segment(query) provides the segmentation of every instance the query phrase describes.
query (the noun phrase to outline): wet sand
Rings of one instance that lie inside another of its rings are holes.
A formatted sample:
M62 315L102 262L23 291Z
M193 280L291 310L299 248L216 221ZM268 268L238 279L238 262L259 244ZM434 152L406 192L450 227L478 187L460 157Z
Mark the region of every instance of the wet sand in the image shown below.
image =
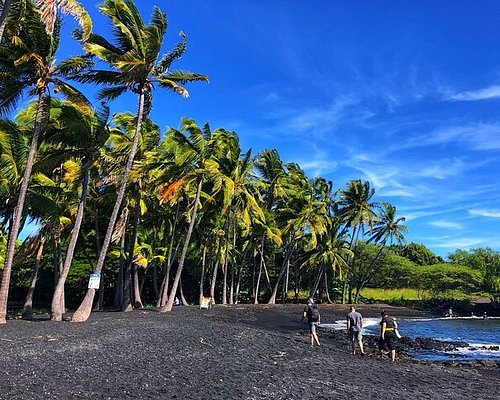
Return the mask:
M500 381L500 370L495 363L450 365L424 363L402 358L393 363L386 359L379 359L375 349L367 349L368 356L351 355L349 345L343 333L319 331L322 347L309 348L307 324L299 322L303 305L218 306L211 310L200 310L195 307L175 307L171 313L161 314L153 310L138 310L128 313L93 313L87 323L12 320L0 327L0 357L2 368L0 383L0 399L139 399L444 399L496 399ZM323 324L344 318L347 308L339 305L329 306L321 306ZM393 315L410 317L426 315L416 310L388 307ZM364 317L377 317L381 306L359 306Z

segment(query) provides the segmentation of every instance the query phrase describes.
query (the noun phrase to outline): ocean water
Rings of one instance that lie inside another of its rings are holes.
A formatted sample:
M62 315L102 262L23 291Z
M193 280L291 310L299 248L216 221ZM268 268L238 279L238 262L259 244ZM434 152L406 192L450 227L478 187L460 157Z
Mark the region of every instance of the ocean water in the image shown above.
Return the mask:
M500 318L490 317L486 319L475 317L445 318L419 319L406 319L396 317L399 327L400 334L414 339L418 337L430 338L439 340L463 342L468 344L454 351L446 352L423 350L411 350L412 355L419 359L429 361L440 361L453 360L460 361L489 360L500 361L500 350L491 349L491 347L500 346ZM378 335L380 330L380 318L366 318L364 334ZM345 321L339 321L334 324L329 324L324 328L345 329Z

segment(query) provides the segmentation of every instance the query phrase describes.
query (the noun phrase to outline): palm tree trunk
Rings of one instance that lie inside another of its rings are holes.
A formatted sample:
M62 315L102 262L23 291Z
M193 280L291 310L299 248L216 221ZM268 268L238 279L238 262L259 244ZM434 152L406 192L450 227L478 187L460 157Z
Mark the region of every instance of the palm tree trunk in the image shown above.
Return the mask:
M277 280L271 294L271 296L268 302L268 304L275 304L276 300L276 297L280 282L286 269L287 263L293 251L293 248L295 244L295 239L292 239L288 247L280 270L278 276Z
M124 274L125 264L127 259L125 251L126 238L125 231L124 231L120 239L120 250L119 269L117 279L115 285L114 310L120 310L123 303L124 291ZM128 225L127 224L128 216L128 208L124 208L124 213L122 217L124 220L124 226Z
M170 276L170 272L173 260L174 250L174 243L177 225L179 217L180 201L177 202L176 212L174 220L174 224L172 228L169 250L168 254L167 263L165 274L162 283L160 291L160 295L157 301L157 307L162 307L166 304L168 293L169 280ZM175 254L177 254L177 249L180 242L176 245Z
M32 319L32 310L33 296L37 280L40 264L41 259L42 257L45 239L44 237L41 237L39 243L35 259L35 264L32 276L30 288L28 290L26 298L23 309L22 315L23 319Z
M117 197L110 219L102 247L94 273L100 274L104 265L105 260L117 219L125 193L126 187L138 146L139 138L141 131L144 112L145 90L141 89L139 100L137 122L136 128L129 156L127 162L120 185ZM83 322L87 320L90 315L95 294L95 289L88 288L86 295L79 307L73 316L72 321L77 322Z
M360 279L356 286L356 290L354 302L356 304L358 303L361 291L365 285L371 277L371 275L372 269L376 261L379 257L385 246L385 242L379 249L367 268L365 272L361 278L360 276Z
M254 304L258 304L259 293L260 289L260 284L264 262L264 245L265 241L263 235L261 245L261 251L257 253L261 254L260 255L259 271L254 292Z
M189 304L184 295L182 282L182 278L179 283L179 292L182 304L185 306L189 305Z
M134 216L132 224L132 232L129 245L129 249L127 262L124 277L124 294L122 306L122 311L128 312L132 310L136 305L138 293L136 289L137 277L137 273L135 265L133 261L134 259L134 251L137 239L137 235L140 212L140 190L136 196L136 203L134 209ZM138 302L140 303L140 297Z
M203 247L202 258L201 273L199 287L199 304L201 304L204 296L204 278L205 274L206 258L207 247L205 246Z
M12 0L4 0L4 2L2 12L0 15L0 44L2 41L3 35L5 28L7 20L8 15L10 11L11 7Z
M132 263L132 277L133 281L134 299L134 308L137 309L141 309L144 307L143 306L140 293L138 268L136 263Z
M104 276L102 276L101 279L101 284L99 288L98 297L98 301L95 310L102 311L104 308L103 301L104 303L104 287L105 289L104 280ZM99 225L97 216L97 212L96 211L95 225L97 254L100 254L101 249L101 245L99 229ZM96 210L95 206L95 202L94 205L94 209Z
M49 105L43 92L39 96L38 100L34 131L23 177L19 191L19 195L15 209L15 215L11 232L8 242L0 289L0 324L6 323L7 304L12 267L14 258L15 248L20 226L27 191L32 169L37 152L40 139L42 135L44 114L47 105Z
M160 309L160 312L168 312L172 310L173 305L177 289L181 276L191 237L194 226L196 220L196 216L198 208L198 204L200 199L202 186L203 182L203 178L199 177L198 180L197 190L193 210L193 212L186 237L184 245L176 274L172 287L171 293L169 297L168 301L166 305Z
M329 289L328 284L328 278L326 264L324 267L324 274L325 288L327 299L328 304L332 304L333 303L330 297Z
M74 254L75 247L78 239L83 218L85 205L88 192L90 176L89 170L90 166L89 162L85 162L83 173L82 192L76 218L63 267L54 292L51 307L51 320L56 321L61 321L63 314L65 311L62 307L64 291L64 287L70 268Z

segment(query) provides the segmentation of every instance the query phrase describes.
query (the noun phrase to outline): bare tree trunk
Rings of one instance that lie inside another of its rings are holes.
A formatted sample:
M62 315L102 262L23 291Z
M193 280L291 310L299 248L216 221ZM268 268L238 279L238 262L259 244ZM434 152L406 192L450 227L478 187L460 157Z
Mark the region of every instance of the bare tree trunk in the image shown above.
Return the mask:
M204 278L205 274L206 258L207 247L205 246L203 247L202 258L202 264L200 280L199 287L199 304L201 304L204 296Z
M4 2L2 12L0 15L0 44L2 41L3 35L5 28L7 20L8 15L10 11L11 7L12 0L4 0Z
M173 260L173 254L175 234L179 216L180 205L180 201L177 202L176 212L174 220L174 224L172 230L169 249L167 260L167 264L165 274L162 283L160 291L160 295L157 301L157 307L164 307L167 301L170 272ZM176 245L175 254L177 254L177 250L180 242Z
M139 277L138 268L136 263L133 263L132 268L133 287L134 291L134 308L137 309L142 309L143 307L140 291L139 284Z
M85 161L83 171L82 191L75 221L62 270L56 285L53 296L51 307L51 320L60 322L65 311L64 304L64 287L71 265L75 249L79 235L84 213L85 205L88 192L90 176L90 161Z
M293 251L293 248L295 244L295 239L293 238L290 243L288 247L280 270L278 275L277 280L271 294L271 296L268 302L268 304L275 304L276 300L276 297L280 283L286 268L287 263Z
M325 288L327 299L328 304L332 304L333 303L330 297L330 295L328 285L328 280L327 269L325 265L324 272L324 276Z
M258 304L259 293L260 289L260 283L262 272L262 271L264 264L264 245L265 241L263 236L261 246L260 258L259 271L255 289L254 296L254 304ZM267 271L266 269L266 273L267 275Z
M95 310L102 311L104 308L104 287L105 289L104 280L104 274L102 274L101 279L101 284L99 288L98 295L98 301L96 305ZM97 211L95 201L94 204L94 210L96 211L95 226L96 238L96 242L97 254L100 254L101 248L101 242L100 238L99 225L97 215Z
M94 273L100 274L104 265L105 260L119 212L125 193L129 176L137 150L142 127L142 122L144 113L145 91L143 87L140 92L136 129L129 156L119 188L118 194L110 219L102 247ZM88 288L87 293L80 306L74 314L72 320L75 322L83 322L87 320L90 315L95 294L95 289Z
M138 287L136 267L134 263L134 251L137 240L137 234L140 215L140 203L141 193L140 195L140 188L136 196L136 203L134 209L134 215L132 225L132 232L129 245L129 249L127 262L124 277L124 296L122 306L122 311L128 312L136 308L142 308L142 305L140 301L140 295L138 299Z
M196 191L195 203L193 208L193 212L186 237L184 245L178 267L176 275L174 279L170 296L166 305L160 309L160 312L166 312L171 311L174 302L177 289L181 276L190 241L196 218L198 208L198 204L200 199L203 180L202 178L198 178L197 193Z
M54 273L54 286L56 286L61 276L63 268L62 259L61 239L60 237L61 229L62 228L58 227L54 235L54 259L53 263ZM57 299L58 305L59 310L61 310L61 318L59 321L62 319L62 315L65 311L65 305L64 284L61 293Z
M123 303L124 291L124 272L126 260L127 258L125 252L125 242L126 236L124 231L120 239L120 249L119 270L118 275L116 281L115 287L114 310L120 310ZM128 225L127 224L128 216L128 208L124 208L123 212L124 226Z
M189 304L185 297L183 292L182 279L181 280L179 283L179 290L182 304L185 306L189 305Z
M38 248L35 259L35 263L34 268L32 275L31 284L28 290L26 298L23 309L22 315L23 319L32 319L32 312L33 296L37 280L39 270L40 266L40 262L42 257L45 240L43 236L39 238Z
M32 169L37 152L40 139L44 128L43 123L45 108L50 106L50 99L43 92L39 94L34 131L24 173L20 188L16 206L14 212L14 218L11 231L9 237L0 287L0 324L6 323L7 302L11 275L16 243L18 236L27 191Z
M229 304L234 304L234 294L235 272L235 267L236 269L235 261L236 257L233 257L233 262L229 264L230 266L230 285L229 300ZM236 223L234 223L233 226L233 248L232 246L233 251L233 253L236 247ZM239 268L241 269L242 264Z

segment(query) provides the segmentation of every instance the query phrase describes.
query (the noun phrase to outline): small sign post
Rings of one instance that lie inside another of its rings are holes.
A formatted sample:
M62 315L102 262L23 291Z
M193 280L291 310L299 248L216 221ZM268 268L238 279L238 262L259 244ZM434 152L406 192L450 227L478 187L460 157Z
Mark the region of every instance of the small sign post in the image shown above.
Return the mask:
M99 289L100 283L101 274L97 273L91 273L90 276L88 287L89 288L95 289Z

